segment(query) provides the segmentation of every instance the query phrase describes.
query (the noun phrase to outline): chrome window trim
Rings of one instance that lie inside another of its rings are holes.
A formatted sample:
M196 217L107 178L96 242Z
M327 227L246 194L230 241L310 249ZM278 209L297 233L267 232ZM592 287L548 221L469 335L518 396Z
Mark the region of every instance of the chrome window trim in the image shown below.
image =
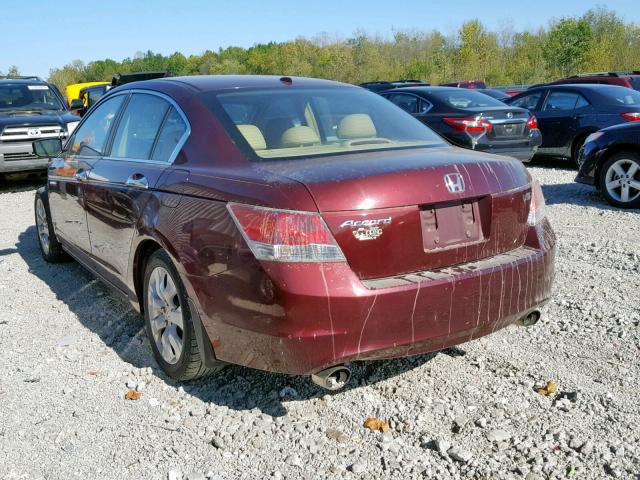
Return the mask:
M177 143L167 162L163 161L148 159L137 159L125 157L116 157L111 155L111 150L108 155L100 157L105 160L110 160L130 162L138 162L165 165L169 166L173 164L178 155L191 133L191 126L186 116L182 110L174 100L166 94L152 90L138 89L130 89L107 96L108 98L118 95L129 94L133 95L140 94L154 95L163 99L169 103L181 117L186 127L185 131ZM120 124L121 117L113 133L114 139ZM129 104L127 104L122 112L123 116ZM161 128L164 128L165 122L161 122ZM165 115L171 113L169 108ZM153 155L155 148L155 144L151 153ZM157 133L159 136L161 129Z
M154 95L164 99L176 110L185 123L186 127L185 132L176 145L167 162L148 159L134 159L119 157L114 157L110 155L92 156L88 157L76 156L78 158L100 159L129 162L136 162L149 163L169 166L173 164L178 155L191 133L191 126L187 117L174 99L163 93L152 90L138 89L129 89L104 95L98 102L91 107L90 111L93 110L103 103L116 96L127 95L138 93ZM89 115L87 114L82 119L74 131L79 129ZM113 131L110 135L114 137L119 125L120 119L118 119L118 123ZM126 109L127 105L124 102L120 108ZM73 133L67 140L68 141L74 137ZM112 145L109 145L109 153Z

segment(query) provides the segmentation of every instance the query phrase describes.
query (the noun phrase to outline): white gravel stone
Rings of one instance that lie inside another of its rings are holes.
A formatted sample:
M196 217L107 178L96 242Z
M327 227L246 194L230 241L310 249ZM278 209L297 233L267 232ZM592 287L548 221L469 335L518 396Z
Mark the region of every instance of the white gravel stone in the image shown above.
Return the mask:
M496 430L492 430L487 433L487 438L489 441L496 442L503 442L510 439L511 438L511 434L510 434L504 430L498 429L494 429Z
M473 454L468 450L466 450L460 447L451 447L447 452L450 457L459 462L463 463L467 463L473 458Z

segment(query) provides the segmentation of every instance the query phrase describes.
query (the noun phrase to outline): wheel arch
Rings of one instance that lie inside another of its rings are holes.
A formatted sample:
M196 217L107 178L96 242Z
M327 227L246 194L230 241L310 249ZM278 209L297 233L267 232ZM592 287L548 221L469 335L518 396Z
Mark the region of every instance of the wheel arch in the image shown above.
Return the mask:
M570 151L571 158L575 158L576 153L576 149L580 144L582 142L590 135L599 129L595 127L588 127L588 128L581 130L574 138L571 144Z
M143 288L145 266L148 260L155 251L165 248L155 239L148 238L143 240L137 245L132 266L132 280L135 294L138 301L139 308L141 313L144 313Z
M630 152L636 155L640 155L640 145L636 145L631 143L619 143L621 144L616 144L608 148L598 160L594 174L594 183L599 190L600 186L599 180L603 165L613 156L620 153L625 152Z

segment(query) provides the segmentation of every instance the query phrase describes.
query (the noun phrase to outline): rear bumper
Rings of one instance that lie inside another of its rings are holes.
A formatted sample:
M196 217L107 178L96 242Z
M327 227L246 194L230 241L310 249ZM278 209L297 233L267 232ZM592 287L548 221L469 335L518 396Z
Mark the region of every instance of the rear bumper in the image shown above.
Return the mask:
M480 142L476 147L477 150L489 153L512 157L524 162L530 161L536 153L542 142L542 136L538 129L530 130L528 140L524 141L518 141L502 142L492 141L488 139Z
M202 320L219 360L259 369L292 374L309 374L335 364L358 360L399 357L438 350L483 336L513 323L544 304L550 297L554 273L555 235L545 219L539 226L530 229L525 247L491 258L451 268L365 282L356 277L347 264L300 264L283 268L281 264L265 264L263 273L251 275L245 271L227 272L215 280L196 277L189 277L202 310ZM253 291L266 291L258 286L267 279L277 286L274 301L268 301L248 292L247 283L253 284Z
M48 159L37 158L33 155L32 144L29 142L11 142L9 143L0 143L0 173L8 173L29 171L36 170L46 170L48 163Z

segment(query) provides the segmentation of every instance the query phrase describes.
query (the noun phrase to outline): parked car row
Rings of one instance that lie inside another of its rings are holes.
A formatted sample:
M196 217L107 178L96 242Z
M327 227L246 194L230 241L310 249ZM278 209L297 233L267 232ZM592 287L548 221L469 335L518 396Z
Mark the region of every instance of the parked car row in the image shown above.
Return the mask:
M618 130L599 132L608 127L640 121L640 71L627 72L608 72L580 75L542 85L528 86L518 93L511 87L504 87L505 91L478 88L477 81L455 82L449 87L394 85L392 89L379 88L375 91L415 117L453 144L466 148L510 156L526 162L536 154L568 158L577 166L586 163L588 171L579 173L578 181L593 183L610 204L620 207L636 207L640 201L640 192L636 192L640 175L636 170L636 154L633 148L626 152L623 161L610 163L612 169L595 167L596 163L602 166L612 154L599 154L596 162L594 151L599 151L598 145L584 149L585 142L619 137ZM619 130L633 135L634 127Z
M202 76L159 79L132 83L113 89L90 109L64 145L61 138L36 140L34 150L50 160L47 185L35 195L35 219L41 252L46 261L60 261L70 255L119 292L144 316L147 333L157 362L173 379L186 380L213 373L229 363L270 371L310 376L318 385L333 390L343 387L350 377L349 362L411 355L437 350L491 333L510 324L534 325L549 298L554 275L555 235L545 215L543 194L520 161L454 147L419 121L381 96L353 86L322 80L286 77ZM452 138L492 134L502 138L536 130L526 109L487 104L496 100L477 92L448 88L431 96L428 86L407 91L417 105L440 115ZM493 117L496 123L466 122L470 111ZM519 123L517 133L501 122L511 114ZM388 91L407 95L403 87Z

